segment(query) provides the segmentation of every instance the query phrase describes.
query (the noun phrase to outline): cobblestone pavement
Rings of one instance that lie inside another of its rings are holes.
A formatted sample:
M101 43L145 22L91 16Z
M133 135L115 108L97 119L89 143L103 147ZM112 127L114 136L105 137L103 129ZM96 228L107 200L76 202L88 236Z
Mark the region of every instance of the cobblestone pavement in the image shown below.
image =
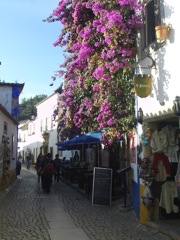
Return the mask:
M46 240L50 240L47 229L48 229L48 224L43 213L43 210L41 206L41 197L39 194L39 189L36 183L36 176L31 173L26 171L22 171L21 179L17 179L15 183L9 190L6 195L1 196L0 207L0 240L36 240L41 239Z
M88 236L92 240L152 240L169 240L170 238L160 233L159 231L144 225L141 225L135 215L133 210L123 212L119 210L119 201L113 201L112 206L92 206L91 201L82 194L72 187L63 182L57 183L53 183L50 195L43 195L40 184L37 181L37 176L31 171L22 170L21 175L21 179L17 179L9 191L0 193L0 240L51 240L48 231L50 227L43 210L42 200L49 197L54 193L54 197L59 199L59 202L71 217L77 227L82 229ZM60 235L58 239L61 239ZM70 240L74 239L66 239Z

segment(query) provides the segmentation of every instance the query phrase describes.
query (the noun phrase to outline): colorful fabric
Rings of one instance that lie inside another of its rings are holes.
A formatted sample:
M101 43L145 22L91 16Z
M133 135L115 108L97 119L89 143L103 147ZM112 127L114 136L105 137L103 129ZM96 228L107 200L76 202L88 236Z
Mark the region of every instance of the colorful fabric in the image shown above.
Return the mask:
M153 164L152 164L155 174L157 174L159 172L158 167L158 163L161 159L163 162L163 164L166 170L166 173L169 174L171 173L171 169L168 157L163 153L162 152L160 153L161 152L157 152L153 154Z

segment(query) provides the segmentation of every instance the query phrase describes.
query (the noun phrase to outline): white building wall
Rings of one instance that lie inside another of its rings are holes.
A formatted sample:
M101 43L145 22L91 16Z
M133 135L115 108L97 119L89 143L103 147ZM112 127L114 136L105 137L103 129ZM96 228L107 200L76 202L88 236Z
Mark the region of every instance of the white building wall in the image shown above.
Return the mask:
M147 126L146 122L154 122L162 120L168 118L175 118L173 111L173 102L176 96L180 96L179 66L178 55L177 55L180 51L180 45L179 47L180 37L180 32L179 23L178 19L180 18L178 11L180 7L180 1L172 0L162 0L161 3L164 2L163 19L163 24L171 26L166 41L163 43L158 43L164 45L157 50L152 47L147 48L148 55L155 61L155 65L151 67L147 67L153 63L151 59L147 57L142 60L140 60L135 68L135 73L142 75L151 75L152 79L152 90L151 94L147 97L143 98L136 96L136 112L140 108L142 108L144 116L144 120L143 127ZM137 145L140 144L139 140L139 136L141 136L143 130L140 124L137 127ZM136 172L137 174L137 163L132 163L131 166L134 170L134 180L137 181Z
M58 152L56 143L58 142L57 135L57 123L54 122L52 117L54 111L57 107L58 101L58 94L53 94L47 98L37 105L37 111L38 119L37 117L38 125L37 123L38 128L37 131L42 137L42 133L45 131L49 133L50 134L49 141L49 152L51 147L52 149L53 147L53 158L55 158L55 154L59 153Z
M140 62L139 68L136 69L138 74L150 74L152 77L152 91L149 97L143 98L138 98L138 107L142 107L145 118L159 117L159 116L171 114L172 116L172 111L173 101L176 96L180 96L179 70L178 52L180 52L180 48L179 44L180 40L180 35L179 20L178 22L179 16L178 10L180 7L180 2L175 0L170 1L164 0L164 21L165 25L171 25L166 43L163 47L159 48L159 50L155 51L151 48L151 54L150 54L156 63L156 69L152 68L146 69L142 68L151 64L151 59L147 58Z
M0 102L3 107L11 114L12 102L12 87L8 86L1 86L0 89Z
M27 121L28 129L23 131L20 127L19 130L19 136L21 136L25 135L26 137L26 141L24 142L19 142L19 152L24 152L25 156L29 150L34 156L34 162L36 162L37 157L39 154L43 145L44 140L42 135L45 132L49 133L49 137L48 152L53 149L53 158L55 158L55 154L59 153L58 152L58 149L56 143L58 142L57 137L57 125L58 124L53 121L52 120L52 116L54 111L57 107L58 101L58 94L52 94L52 95L48 97L36 105L37 111L37 116L35 120L33 121Z
M10 160L9 171L16 169L17 151L17 124L14 122L7 116L2 112L0 110L0 136L4 136L9 139L7 145L9 150L8 151L8 159L6 160ZM2 176L2 165L1 167L3 160L3 143L1 138L0 140L0 176ZM7 134L4 134L4 122L8 123L7 124Z

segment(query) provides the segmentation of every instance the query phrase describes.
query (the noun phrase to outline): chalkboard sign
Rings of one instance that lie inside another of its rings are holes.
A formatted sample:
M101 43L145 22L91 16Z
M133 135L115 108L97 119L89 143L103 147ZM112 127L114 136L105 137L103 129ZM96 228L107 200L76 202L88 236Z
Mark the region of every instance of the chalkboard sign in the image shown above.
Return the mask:
M92 200L92 204L95 205L111 205L112 184L112 169L108 168L102 168L96 167L94 168L93 179L93 183Z

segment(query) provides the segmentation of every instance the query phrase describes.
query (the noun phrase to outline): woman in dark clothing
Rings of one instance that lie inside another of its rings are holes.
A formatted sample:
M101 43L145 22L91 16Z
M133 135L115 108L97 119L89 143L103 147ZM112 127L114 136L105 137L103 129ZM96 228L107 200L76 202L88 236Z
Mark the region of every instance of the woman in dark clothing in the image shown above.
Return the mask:
M50 190L52 182L52 177L54 172L54 168L53 164L52 157L51 153L48 153L46 157L43 160L41 166L41 171L40 169L41 175L41 180L43 192L48 194L49 192L50 194Z
M38 177L38 182L40 182L40 178L41 174L40 173L40 169L43 158L43 156L41 152L38 156L36 163L35 169L36 169Z
M60 178L61 163L61 159L59 158L59 154L56 154L55 157L54 162L53 160L54 166L54 181L55 179L58 183Z
M77 151L75 151L75 154L73 158L73 165L78 166L80 164L79 159L80 161L79 156Z
M18 159L16 166L16 173L18 178L20 178L21 167L22 165L20 161Z

